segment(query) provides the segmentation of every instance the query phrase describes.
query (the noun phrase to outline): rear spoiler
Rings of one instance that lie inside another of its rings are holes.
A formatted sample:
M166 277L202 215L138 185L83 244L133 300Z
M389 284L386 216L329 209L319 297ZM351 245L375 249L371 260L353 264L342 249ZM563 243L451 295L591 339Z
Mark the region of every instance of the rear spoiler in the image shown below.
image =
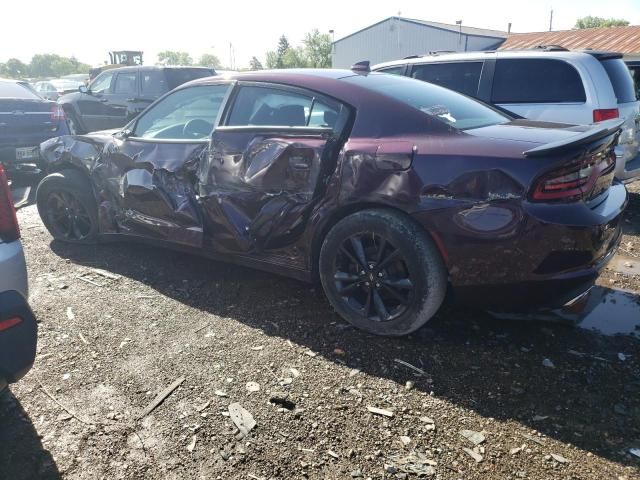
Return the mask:
M612 135L618 135L621 127L624 123L624 119L612 119L595 124L590 129L565 139L545 144L527 151L523 152L525 157L530 158L559 154L568 151L574 150L578 147L589 144Z

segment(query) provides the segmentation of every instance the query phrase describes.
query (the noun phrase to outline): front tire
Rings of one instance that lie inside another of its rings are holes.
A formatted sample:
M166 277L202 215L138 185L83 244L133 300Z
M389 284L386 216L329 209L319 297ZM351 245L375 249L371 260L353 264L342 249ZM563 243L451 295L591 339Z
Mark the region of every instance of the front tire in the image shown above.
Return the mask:
M56 240L72 243L92 243L96 241L98 233L98 213L97 204L91 187L88 180L79 172L74 170L65 170L47 175L40 183L37 190L36 197L38 211L43 222L47 229Z
M447 272L438 249L423 229L408 218L392 211L375 209L357 212L344 218L329 231L322 245L319 261L320 278L326 295L334 308L340 316L358 328L377 335L400 336L408 334L420 328L437 312L445 297L447 285Z

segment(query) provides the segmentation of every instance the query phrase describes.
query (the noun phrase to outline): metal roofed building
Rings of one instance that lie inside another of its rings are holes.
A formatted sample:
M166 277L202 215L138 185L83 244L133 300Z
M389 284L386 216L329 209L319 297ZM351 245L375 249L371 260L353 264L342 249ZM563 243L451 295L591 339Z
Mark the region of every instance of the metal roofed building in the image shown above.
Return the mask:
M373 64L436 51L466 51L493 50L503 43L508 34L502 31L484 29L455 24L456 25L412 19L394 16L355 32L334 42L332 50L332 68L348 68L357 61L369 60Z
M512 33L499 48L505 50L529 49L540 45L555 45L570 49L588 49L618 52L623 54L626 60L640 60L640 26L626 26L622 27L608 27L545 32L523 33Z

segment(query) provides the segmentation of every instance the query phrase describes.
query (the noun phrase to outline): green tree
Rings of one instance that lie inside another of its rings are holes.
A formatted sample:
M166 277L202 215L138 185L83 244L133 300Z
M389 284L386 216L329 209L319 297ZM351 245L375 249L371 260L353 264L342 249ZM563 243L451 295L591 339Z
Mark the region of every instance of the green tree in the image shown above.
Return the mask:
M158 53L158 63L165 65L192 65L193 61L192 57L186 52L170 51L169 50Z
M310 66L305 48L301 47L297 47L295 48L289 48L285 53L282 58L282 68L305 68Z
M284 68L290 68L285 65L284 58L287 53L291 48L287 38L284 34L280 38L276 50L267 52L267 67L279 69Z
M276 51L268 51L266 54L266 65L268 69L274 69L279 68L277 63L281 63L280 59L279 59Z
M29 72L32 77L57 77L74 73L89 73L90 66L80 62L74 57L63 57L56 54L37 54L33 56L29 65Z
M11 78L19 78L29 76L29 70L28 66L18 59L14 58L10 58L6 63L0 65L0 76L3 76Z
M200 66L218 69L222 68L221 62L217 56L212 54L203 54L200 58L198 65Z
M261 63L257 57L253 56L252 57L249 63L249 69L252 70L262 70L263 68L262 64Z
M622 19L585 16L577 20L574 28L580 29L591 28L609 27L622 26L628 26L630 22L626 20Z
M327 68L331 67L331 54L332 48L331 37L327 34L322 34L316 29L315 29L308 33L307 33L303 41L305 52L306 62L309 67L318 68Z

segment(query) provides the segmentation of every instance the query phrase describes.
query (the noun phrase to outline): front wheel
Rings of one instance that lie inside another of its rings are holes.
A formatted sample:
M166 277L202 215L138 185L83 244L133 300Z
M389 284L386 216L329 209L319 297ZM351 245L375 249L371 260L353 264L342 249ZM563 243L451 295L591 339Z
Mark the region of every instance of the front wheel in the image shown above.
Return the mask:
M320 278L327 297L338 314L358 328L377 335L398 336L409 334L422 326L437 312L445 297L447 285L447 272L437 248L424 230L400 214L390 211L377 209L360 211L342 219L328 232L321 249L319 263Z
M38 211L45 226L55 239L71 243L91 243L96 240L98 233L98 221L97 204L88 180L80 173L74 170L65 170L48 175L43 179L38 187L36 197Z

